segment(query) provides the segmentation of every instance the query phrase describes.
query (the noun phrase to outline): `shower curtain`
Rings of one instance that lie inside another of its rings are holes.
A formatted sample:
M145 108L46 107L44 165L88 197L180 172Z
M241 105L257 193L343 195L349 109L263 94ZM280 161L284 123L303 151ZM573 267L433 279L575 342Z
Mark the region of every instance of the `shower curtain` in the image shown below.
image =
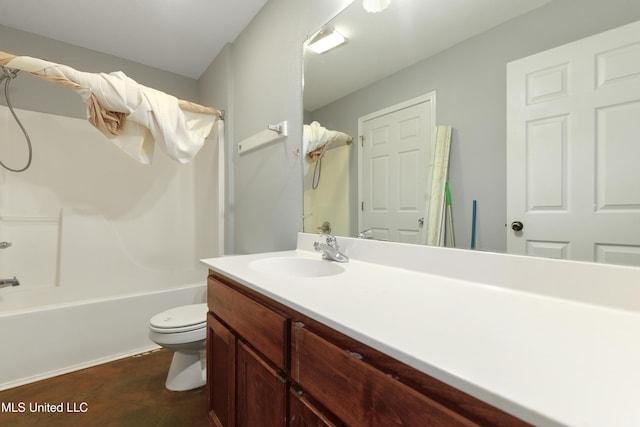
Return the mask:
M144 164L151 164L155 144L159 146L169 157L182 163L187 163L198 153L212 129L216 119L221 118L222 114L219 110L180 100L166 93L139 84L120 71L112 73L89 73L76 70L71 67L27 56L17 56L0 51L0 65L13 69L26 71L36 76L70 88L80 95L87 105L88 120L117 146L133 158Z

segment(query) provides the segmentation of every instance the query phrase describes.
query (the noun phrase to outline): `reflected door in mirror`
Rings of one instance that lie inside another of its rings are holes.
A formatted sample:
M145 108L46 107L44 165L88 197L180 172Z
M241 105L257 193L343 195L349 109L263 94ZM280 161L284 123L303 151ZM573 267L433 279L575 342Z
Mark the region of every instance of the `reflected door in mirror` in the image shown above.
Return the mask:
M358 229L373 229L373 238L406 243L424 243L424 234L420 219L425 217L428 183L430 172L429 163L432 125L431 121L433 102L430 98L413 105L399 105L397 109L368 117L361 121L362 148L361 207L361 222Z

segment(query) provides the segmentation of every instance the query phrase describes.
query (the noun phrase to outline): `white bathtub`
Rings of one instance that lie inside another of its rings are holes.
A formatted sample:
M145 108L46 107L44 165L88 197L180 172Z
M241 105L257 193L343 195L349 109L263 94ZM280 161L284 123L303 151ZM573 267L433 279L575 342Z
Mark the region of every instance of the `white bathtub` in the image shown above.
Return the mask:
M172 307L206 301L206 285L204 281L171 289L52 305L0 313L0 366L0 391L9 388L158 348L148 337L148 321L154 314Z

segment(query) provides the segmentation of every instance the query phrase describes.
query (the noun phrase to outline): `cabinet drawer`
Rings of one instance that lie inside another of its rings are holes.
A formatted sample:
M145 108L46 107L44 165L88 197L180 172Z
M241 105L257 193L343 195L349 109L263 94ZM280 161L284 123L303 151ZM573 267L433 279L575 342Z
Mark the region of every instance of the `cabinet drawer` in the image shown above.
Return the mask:
M295 324L292 327L292 355L291 376L304 390L348 425L357 426L416 426L421 425L464 426L477 425L405 385L350 353L345 349L341 349L308 330L303 325Z
M208 301L209 309L232 329L242 338L250 343L255 348L281 369L286 369L285 348L288 324L287 318L265 307L259 303L226 285L210 277L208 281Z

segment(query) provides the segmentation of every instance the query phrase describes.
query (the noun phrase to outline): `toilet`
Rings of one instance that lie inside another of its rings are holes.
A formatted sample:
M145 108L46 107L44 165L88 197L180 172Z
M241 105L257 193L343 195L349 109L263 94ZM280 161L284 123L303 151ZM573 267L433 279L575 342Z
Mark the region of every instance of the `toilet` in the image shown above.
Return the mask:
M152 317L149 323L149 338L155 343L174 352L173 357L165 384L167 389L174 391L183 391L203 386L206 382L206 314L208 310L206 303L176 307L162 312Z

